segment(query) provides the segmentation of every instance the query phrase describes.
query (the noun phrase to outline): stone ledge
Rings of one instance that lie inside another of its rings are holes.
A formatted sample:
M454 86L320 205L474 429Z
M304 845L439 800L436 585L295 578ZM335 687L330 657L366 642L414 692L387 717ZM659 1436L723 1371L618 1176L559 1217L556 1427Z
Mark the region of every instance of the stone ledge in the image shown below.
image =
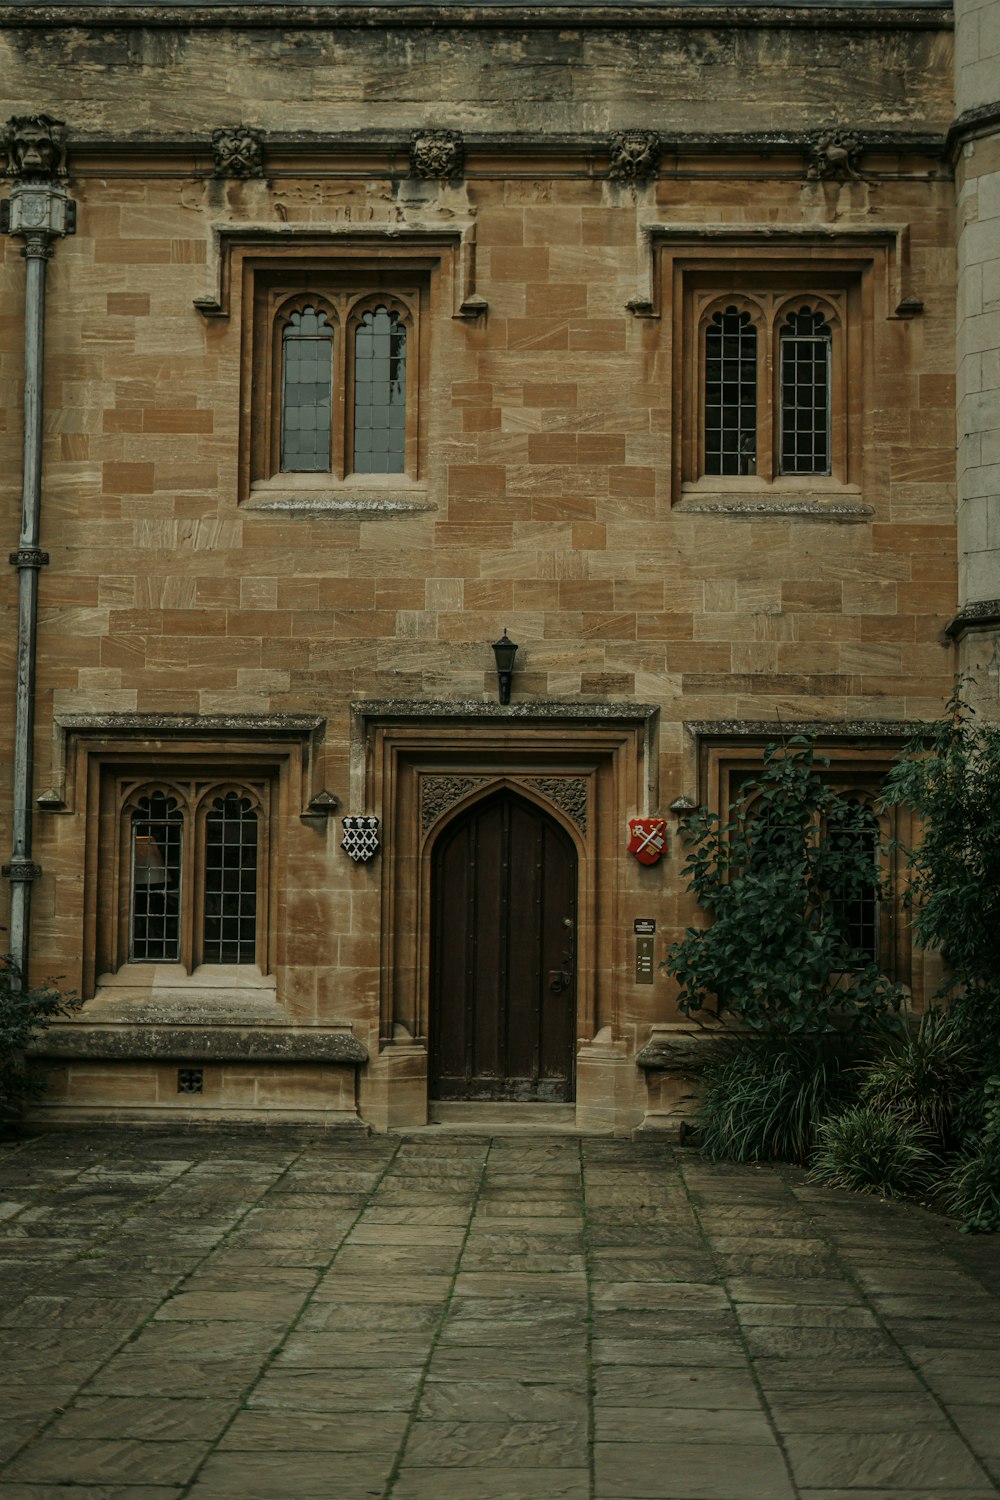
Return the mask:
M439 506L424 497L401 495L370 497L305 491L274 493L270 495L254 495L240 504L240 510L257 515L305 515L313 517L376 519L391 519L406 515L437 512Z
M269 1028L249 1029L206 1026L190 1027L133 1025L94 1027L75 1023L51 1028L32 1042L27 1050L33 1056L66 1060L129 1060L296 1063L328 1062L358 1065L368 1062L368 1049L349 1033L301 1029Z
M770 517L789 517L819 521L847 523L864 521L875 514L873 506L858 502L831 502L790 500L776 498L764 500L731 500L701 501L683 500L674 507L675 512L682 514L715 515L746 518L760 515Z
M977 629L994 629L1000 625L1000 599L990 599L969 604L963 607L949 622L945 628L944 634L954 640L960 639L968 632Z
M396 723L408 720L444 719L553 720L561 719L633 722L652 719L659 714L661 705L641 702L629 703L594 700L567 701L538 699L502 705L491 699L473 700L408 699L404 700L366 699L352 702L351 709L353 717L369 720L386 718Z
M47 4L0 4L0 24L8 26L57 27L246 27L248 11L253 15L253 26L309 29L358 26L511 26L548 28L630 26L644 27L715 26L823 28L844 27L846 15L857 29L901 27L952 31L951 7L946 0L793 0L760 0L754 5L742 0L690 0L680 4L665 0L540 0L486 0L436 0L436 4L420 0L317 0L307 4L289 0L189 0L105 0L101 3L72 0L52 0Z
M834 722L827 720L796 720L780 722L776 720L742 720L684 721L684 728L697 739L770 738L797 735L815 735L822 744L827 739L839 741L853 739L904 742L928 726L926 721L865 719Z
M649 1041L637 1052L635 1060L637 1066L644 1071L659 1071L677 1074L692 1074L701 1072L710 1064L718 1060L727 1034L721 1036L710 1033L703 1034L689 1031L674 1031L670 1028L654 1027Z

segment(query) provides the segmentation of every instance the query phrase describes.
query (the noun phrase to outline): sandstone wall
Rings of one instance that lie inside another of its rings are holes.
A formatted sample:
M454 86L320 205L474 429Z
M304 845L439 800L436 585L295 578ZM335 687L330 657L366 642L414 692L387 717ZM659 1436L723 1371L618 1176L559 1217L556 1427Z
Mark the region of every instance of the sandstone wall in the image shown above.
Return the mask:
M936 716L953 680L954 654L941 629L955 611L953 185L940 155L927 146L872 146L858 180L809 180L799 155L730 149L671 156L653 186L614 185L575 154L544 169L495 139L487 167L472 144L463 183L419 185L383 163L348 172L328 162L242 184L209 176L208 132L241 119L276 133L398 131L429 123L475 132L596 132L636 123L669 131L801 131L830 123L942 135L949 116L950 39L943 29L792 28L528 29L501 29L8 29L0 44L13 109L65 117L78 141L79 232L58 245L50 266L43 543L52 559L41 580L36 793L60 777L54 716L116 714L319 714L327 724L316 780L354 812L350 703L363 699L491 700L497 691L489 645L505 626L520 645L514 701L641 702L661 709L653 812L701 791L687 721L901 721ZM477 291L489 305L479 319L454 318L456 264L445 256L430 278L422 510L368 517L255 512L239 502L241 330L239 284L229 318L206 318L193 304L216 290L218 229L243 225L388 228L475 223ZM650 283L643 224L881 235L894 249L863 312L868 407L860 414L863 475L846 514L822 507L693 510L679 503L671 475L675 382L671 286L660 287L660 317L639 317L627 307ZM349 1023L373 1050L377 1045L381 899L377 867L358 868L289 805L277 995L295 1023ZM36 968L81 983L86 868L82 809L37 815L34 947ZM9 545L17 545L21 266L17 243L2 239L0 498ZM619 877L636 914L658 917L660 947L691 916L674 845L652 873L629 863ZM617 1029L633 1046L671 1012L668 986L634 987L627 943L616 948ZM174 137L178 154L123 161L122 137ZM12 627L4 626L0 695L12 703ZM924 304L918 316L895 314L901 292ZM15 591L3 583L8 623Z

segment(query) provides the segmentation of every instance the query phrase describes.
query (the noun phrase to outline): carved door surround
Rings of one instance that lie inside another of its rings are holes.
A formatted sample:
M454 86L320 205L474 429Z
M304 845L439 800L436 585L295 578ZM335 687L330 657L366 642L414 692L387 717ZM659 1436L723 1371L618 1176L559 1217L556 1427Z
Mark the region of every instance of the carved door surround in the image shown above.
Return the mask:
M576 847L579 862L577 1039L587 1043L603 1028L618 1029L615 976L627 964L626 937L620 911L623 831L627 815L655 804L657 707L644 704L519 704L513 711L491 704L395 704L372 701L353 706L353 799L382 817L380 1045L425 1043L428 1036L432 853L440 833L476 803L506 788L540 807L561 826Z

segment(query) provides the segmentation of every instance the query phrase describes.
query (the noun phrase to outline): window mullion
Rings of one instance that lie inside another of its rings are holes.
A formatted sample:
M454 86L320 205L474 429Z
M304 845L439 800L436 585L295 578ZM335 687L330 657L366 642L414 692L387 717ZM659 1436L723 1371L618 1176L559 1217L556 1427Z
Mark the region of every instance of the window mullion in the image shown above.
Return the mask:
M204 818L199 816L196 803L189 797L185 803L185 815L182 866L181 945L181 963L190 974L200 961L200 921L195 914L199 913L202 896L203 870Z
M114 968L131 961L131 905L132 820L126 804L128 800L123 788L119 787L116 796L115 815L118 834L116 842L116 862L112 874L117 898L114 909L115 926L109 951L115 958Z
M258 817L258 831L256 961L261 973L269 973L270 956L267 938L270 918L269 911L269 885L271 866L270 831L270 800L269 789L263 789Z
M334 380L332 398L332 462L335 479L343 480L350 471L351 459L348 447L348 434L351 429L351 410L353 402L353 383L349 378L349 358L348 351L353 342L353 328L342 310L334 343Z
M758 475L765 483L772 483L778 471L776 453L778 420L777 413L779 399L778 382L777 336L773 307L768 306L767 321L758 340Z

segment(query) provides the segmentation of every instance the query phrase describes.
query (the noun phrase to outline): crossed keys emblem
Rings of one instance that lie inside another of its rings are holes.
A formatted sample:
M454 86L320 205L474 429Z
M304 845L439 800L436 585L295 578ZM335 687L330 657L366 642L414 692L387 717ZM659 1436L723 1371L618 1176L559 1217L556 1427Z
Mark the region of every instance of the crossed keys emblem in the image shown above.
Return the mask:
M666 844L666 822L664 818L632 818L628 821L629 835L628 852L634 855L639 862L645 865L653 865L660 859Z

